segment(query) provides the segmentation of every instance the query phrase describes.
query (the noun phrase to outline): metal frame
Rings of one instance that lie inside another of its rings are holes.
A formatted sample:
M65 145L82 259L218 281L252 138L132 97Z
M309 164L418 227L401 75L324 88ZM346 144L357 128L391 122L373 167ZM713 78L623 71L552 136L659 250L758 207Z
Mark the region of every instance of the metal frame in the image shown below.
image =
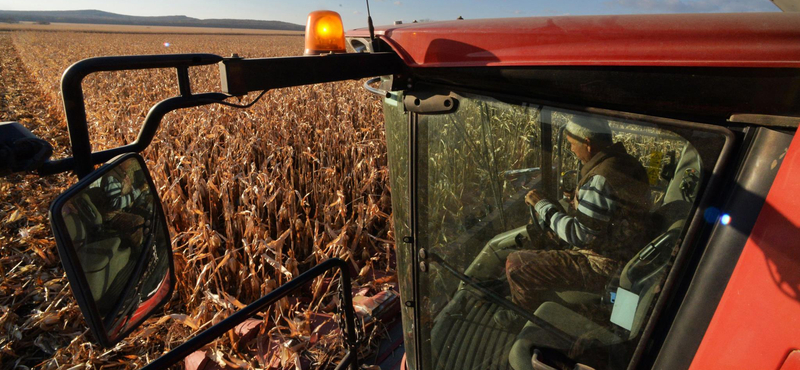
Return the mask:
M543 101L553 101L568 105L577 105L677 119L701 121L728 126L728 120L733 114L750 113L762 115L800 116L800 100L785 98L795 95L796 88L800 83L800 69L780 68L714 68L692 67L639 67L577 66L525 67L514 67L416 68L412 69L415 79L499 93L510 93Z
M394 74L402 71L404 66L397 54L389 52L379 53L335 54L306 57L261 58L257 59L227 58L220 63L220 72L223 91L232 95L240 95L253 91L267 90L276 88L326 82Z
M767 128L757 127L747 130L732 161L736 166L720 177L719 181L730 184L720 196L721 202L719 207L731 216L732 221L728 226L717 224L702 233L707 239L702 255L691 256L687 262L693 269L691 282L687 279L675 281L675 289L684 293L680 302L671 302L664 309L664 314L675 319L670 327L654 328L663 336L660 351L646 360L646 364L655 368L689 368L703 339L720 302L755 224L765 202L778 171L770 168L772 160L779 157L791 141L793 134L785 133Z
M292 293L315 278L332 269L338 269L341 273L340 288L342 292L346 343L348 347L348 351L336 369L344 369L347 365L352 370L358 370L358 348L359 344L356 333L355 324L355 316L352 301L351 283L349 266L344 260L333 258L324 261L288 282L280 286L265 296L236 312L224 320L195 336L186 342L155 360L142 369L146 370L163 369L175 364L192 353L200 349L226 332L281 299Z
M422 369L424 360L423 351L424 343L418 329L423 328L420 316L420 307L422 304L419 286L419 272L418 272L420 260L419 251L420 240L424 240L425 234L420 234L419 230L421 225L419 212L418 181L420 166L416 166L419 148L418 147L417 133L419 121L419 115L415 113L408 113L408 142L409 158L408 162L409 170L409 190L410 204L409 214L410 218L409 222L411 237L409 246L412 250L411 256L413 267L410 271L412 272L412 278L413 290L412 295L413 299L409 305L408 300L405 304L413 308L413 333L415 345L414 351L415 355L413 366L416 370Z
M68 68L62 77L61 85L64 107L71 143L73 158L45 163L39 171L43 175L58 173L72 168L79 178L83 178L93 170L95 164L101 163L120 154L130 152L141 152L150 144L164 115L172 110L219 102L228 97L218 93L193 95L189 84L188 67L213 64L222 61L222 57L211 54L178 54L170 55L122 56L92 58L79 61ZM151 109L140 131L137 140L132 144L92 154L82 87L82 82L85 77L96 72L149 69L176 68L181 96L162 101Z
M174 110L216 103L243 107L223 101L234 95L223 93L192 94L188 72L189 67L220 63L221 82L225 91L238 95L277 88L361 78L400 73L404 67L399 58L393 53L351 54L258 59L226 58L211 54L189 54L101 57L82 60L67 69L62 77L62 92L73 157L46 162L38 169L41 176L72 170L81 180L93 172L96 165L126 153L140 153L151 143L164 116ZM81 82L85 77L95 72L151 69L176 68L180 95L161 101L151 108L134 143L98 152L92 152ZM343 260L334 258L323 262L206 330L149 364L146 369L160 369L174 364L278 300L288 295L330 269L339 269L341 273L344 328L348 351L336 369L342 369L347 366L354 370L358 368L358 346L349 267ZM74 256L60 248L68 275L76 275L79 282L83 276L69 261ZM96 322L86 319L103 346L111 345ZM88 303L87 297L75 294L83 311L97 309Z
M230 105L225 99L255 91L263 91L279 88L401 73L405 67L395 53L375 53L370 54L345 54L276 58L246 59L237 57L227 58L211 54L185 54L101 57L82 60L69 67L62 77L61 83L65 113L69 132L73 157L45 162L37 172L44 176L72 170L81 179L94 170L95 166L124 153L141 152L152 142L164 116L174 110L217 103ZM179 96L166 99L158 103L150 109L135 141L130 144L98 152L92 153L81 81L88 75L99 72L150 69L175 68L177 72ZM221 81L224 93L219 92L192 94L188 71L189 67L207 65L219 63Z

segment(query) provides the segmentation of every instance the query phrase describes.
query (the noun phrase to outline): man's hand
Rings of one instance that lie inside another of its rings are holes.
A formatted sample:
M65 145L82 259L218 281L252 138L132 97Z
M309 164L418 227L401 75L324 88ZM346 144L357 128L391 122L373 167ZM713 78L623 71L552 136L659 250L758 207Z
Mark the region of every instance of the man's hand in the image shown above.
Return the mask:
M544 197L536 190L532 190L527 193L527 194L525 198L525 202L529 205L531 206L535 206L538 202L544 199Z
M123 184L121 192L122 195L126 195L130 193L131 193L132 189L133 189L131 177L129 176L125 176L127 177L124 177L122 182Z

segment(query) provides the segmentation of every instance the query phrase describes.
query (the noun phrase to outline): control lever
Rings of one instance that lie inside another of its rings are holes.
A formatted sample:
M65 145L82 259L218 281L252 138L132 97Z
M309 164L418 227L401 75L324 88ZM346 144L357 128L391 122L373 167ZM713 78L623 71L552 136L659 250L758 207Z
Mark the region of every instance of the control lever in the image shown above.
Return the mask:
M544 362L540 361L541 356L542 358L542 354L539 349L535 349L532 357L531 362L532 365L534 370L557 370L557 369L544 363Z
M539 349L534 349L533 355L531 361L532 366L534 370L559 370L555 368L542 362L543 354ZM595 370L594 368L580 363L576 363L573 370Z

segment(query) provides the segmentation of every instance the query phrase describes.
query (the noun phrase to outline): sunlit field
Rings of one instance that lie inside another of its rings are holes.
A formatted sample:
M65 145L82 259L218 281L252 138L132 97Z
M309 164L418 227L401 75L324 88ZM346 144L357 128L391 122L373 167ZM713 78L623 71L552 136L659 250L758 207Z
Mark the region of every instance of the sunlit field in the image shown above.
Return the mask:
M0 31L62 31L85 32L110 33L134 33L157 34L198 34L211 35L215 34L234 35L288 35L301 36L304 31L228 28L196 27L160 26L126 25L59 23L41 24L34 22L21 22L17 23L0 23Z
M178 280L171 302L116 347L108 350L95 344L70 291L49 225L47 209L54 198L77 180L71 173L42 178L32 175L17 175L0 179L0 362L3 368L138 368L325 259L337 256L349 262L355 279L352 291L366 297L395 287L390 199L381 101L361 88L363 80L268 91L258 103L246 110L215 105L177 111L166 116L153 143L143 154L156 184L168 220ZM18 121L55 146L55 158L70 156L69 144L60 93L60 76L71 63L93 56L176 53L211 53L223 56L266 57L301 55L304 41L300 36L136 34L20 31L0 33L1 85L0 121ZM343 340L337 330L321 330L325 322L337 320L337 279L331 272L258 316L258 335L249 338L230 332L205 349L207 358L222 366L270 369L330 368L344 353ZM152 104L178 94L174 69L92 74L83 83L93 151L116 147L133 141ZM193 92L220 91L217 65L190 69ZM368 340L384 332L380 323L362 324ZM249 103L257 94L243 97L239 103Z

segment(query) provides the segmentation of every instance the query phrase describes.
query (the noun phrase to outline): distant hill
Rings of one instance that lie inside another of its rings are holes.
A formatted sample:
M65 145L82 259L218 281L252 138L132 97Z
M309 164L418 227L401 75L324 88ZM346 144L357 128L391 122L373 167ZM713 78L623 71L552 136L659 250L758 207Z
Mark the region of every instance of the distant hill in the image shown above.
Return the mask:
M171 16L130 16L95 10L57 11L14 11L0 10L0 22L39 22L62 23L106 24L123 25L160 26L206 27L221 28L256 29L303 31L305 26L279 21L246 20L232 19L199 19L181 15Z

